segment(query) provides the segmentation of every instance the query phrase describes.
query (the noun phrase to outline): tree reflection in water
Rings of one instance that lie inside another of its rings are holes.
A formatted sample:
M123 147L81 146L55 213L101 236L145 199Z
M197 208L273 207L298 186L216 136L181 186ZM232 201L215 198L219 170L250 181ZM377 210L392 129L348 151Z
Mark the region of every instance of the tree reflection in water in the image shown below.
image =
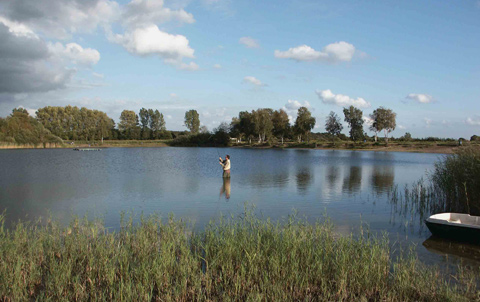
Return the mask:
M311 168L307 167L299 167L297 168L296 179L297 189L298 193L302 195L306 194L310 185L312 184L313 180L313 173L311 172Z
M340 174L340 170L337 166L333 166L333 165L328 167L326 177L329 188L330 191L334 191L335 186L339 178Z
M343 187L343 191L352 194L359 192L361 187L362 171L362 167L360 166L350 166L349 168L349 172L348 176L344 178Z
M381 195L390 191L394 184L394 178L395 180L394 171L394 167L390 165L388 166L381 166L375 165L372 172L371 179L371 183L373 191L380 195Z

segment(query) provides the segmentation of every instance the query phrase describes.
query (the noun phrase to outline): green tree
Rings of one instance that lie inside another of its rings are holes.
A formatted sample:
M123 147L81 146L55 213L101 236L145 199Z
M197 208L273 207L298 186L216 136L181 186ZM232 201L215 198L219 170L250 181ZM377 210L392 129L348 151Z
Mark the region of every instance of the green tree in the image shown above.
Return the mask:
M314 127L316 122L315 118L311 116L311 112L305 107L300 107L297 113L297 117L294 126L295 132L297 135L298 140L300 143L305 136L308 142L309 139L309 134Z
M69 106L63 107L49 107L40 108L36 113L37 120L47 129L53 134L67 140L74 139L93 140L107 138L111 137L113 131L114 123L112 119L107 116L104 112L88 109L83 107L81 108Z
M243 135L242 131L241 133L240 122L240 118L234 117L233 117L231 122L230 125L230 135L233 137L237 138L237 141L240 142Z
M396 128L396 113L394 113L391 109L383 108L385 107L380 107L376 109L372 115L374 119L374 121L373 125L375 125L376 131L380 131L383 130L385 135L385 142L387 146L388 144L388 134Z
M226 122L222 122L217 128L213 129L213 140L215 144L215 145L222 146L227 146L230 142L230 137L229 133L230 129L230 125ZM205 134L208 135L208 134L209 133Z
M290 127L290 125L288 115L283 109L279 109L281 110L275 111L274 110L272 118L273 128L273 134L276 136L281 138L282 146L284 141L284 137L288 134Z
M406 132L404 136L400 137L400 140L405 141L411 141L412 139L412 137L410 133L408 132Z
M378 138L378 132L379 132L383 129L379 128L382 126L378 124L378 114L377 110L373 110L375 111L371 114L370 115L371 121L372 119L372 123L369 127L369 130L375 133L375 142L377 142Z
M137 114L133 111L129 110L123 110L120 117L120 121L118 125L119 130L125 139L139 139L140 134L141 130L139 126L138 127L139 121Z
M348 123L350 128L350 139L355 142L356 141L364 138L363 125L364 122L363 117L363 112L359 109L353 106L348 107L350 108L345 108L343 109L344 115L345 116L344 121Z
M262 108L264 109L259 109L255 111L252 111L255 133L259 138L259 142L263 143L269 135L271 135L273 128L273 124L272 120L273 110L268 108Z
M26 110L22 108L18 108L13 110L11 115L4 119L0 119L0 140L17 144L38 146L36 145L42 144L45 146L46 143L62 143L62 141L59 137L54 135L48 130L38 121L34 118L30 116Z
M204 134L208 134L209 132L209 131L207 127L208 126L202 125L199 130L200 133Z
M239 114L239 131L248 139L250 144L251 144L251 139L252 137L255 133L255 125L253 117L253 113L251 113L247 111L241 111Z
M149 139L151 135L150 123L151 117L148 109L142 108L141 108L139 112L139 116L141 125L141 138L145 140L145 139Z
M197 111L192 109L193 110L190 110L185 113L184 124L190 131L192 134L198 133L200 126L200 122L199 115Z
M326 130L332 137L332 142L335 143L335 136L339 135L343 129L343 125L341 124L340 117L334 112L332 110L326 120L325 126Z
M164 136L162 133L166 131L166 126L164 118L162 112L161 114L158 110L148 109L149 119L149 125L151 132L151 138L153 139L157 139Z

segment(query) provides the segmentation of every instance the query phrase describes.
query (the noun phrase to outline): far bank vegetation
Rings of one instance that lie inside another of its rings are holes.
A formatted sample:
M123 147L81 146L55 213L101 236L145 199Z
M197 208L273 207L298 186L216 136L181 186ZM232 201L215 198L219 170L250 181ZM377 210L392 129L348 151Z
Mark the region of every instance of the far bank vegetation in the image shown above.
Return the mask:
M418 148L433 146L455 147L459 145L480 144L480 136L473 135L469 141L463 138L458 139L429 137L425 138L415 138L408 132L398 138L388 136L396 128L396 113L391 109L380 107L367 116L362 110L353 106L342 109L343 117L332 111L323 123L315 118L307 107L299 107L295 120L283 109L260 108L252 111L242 111L229 122L222 122L217 128L210 130L200 122L200 114L194 109L186 111L184 122L187 131L168 131L164 114L155 109L141 108L138 113L131 110L122 110L118 124L105 113L101 111L71 106L59 107L48 106L37 110L35 117L29 116L27 110L20 108L14 109L11 115L5 118L0 118L0 146L39 147L64 146L76 143L101 145L105 143L112 146L165 144L173 146L224 146L241 145L254 146L346 148L360 149L365 148L376 148L389 145ZM348 131L348 136L342 133L345 124ZM322 123L326 132L318 132ZM365 128L371 133L370 137Z

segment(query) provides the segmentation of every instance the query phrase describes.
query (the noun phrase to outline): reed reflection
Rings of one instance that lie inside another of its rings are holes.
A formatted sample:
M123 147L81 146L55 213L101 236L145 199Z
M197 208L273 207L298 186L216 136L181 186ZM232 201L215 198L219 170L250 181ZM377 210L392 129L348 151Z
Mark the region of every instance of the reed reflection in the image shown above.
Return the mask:
M229 178L223 178L223 184L220 190L220 197L224 195L226 200L230 199L231 193L231 179Z

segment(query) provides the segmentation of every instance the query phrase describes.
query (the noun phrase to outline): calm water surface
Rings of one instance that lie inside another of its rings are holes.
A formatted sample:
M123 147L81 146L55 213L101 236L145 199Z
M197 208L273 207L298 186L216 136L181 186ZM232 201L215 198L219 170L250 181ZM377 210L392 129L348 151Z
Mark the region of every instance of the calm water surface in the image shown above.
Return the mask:
M355 151L296 150L218 148L111 148L96 152L75 152L69 149L0 150L0 211L6 210L6 226L20 219L34 219L40 216L51 216L62 222L68 222L73 214L83 216L103 218L107 227L118 229L121 211L137 214L159 213L165 217L171 212L177 217L190 219L200 228L213 218L217 218L221 215L242 214L246 202L255 205L258 214L275 219L285 217L295 210L312 222L328 215L336 226L336 231L343 234L358 233L362 226L374 233L384 232L392 241L404 246L412 246L423 262L456 264L460 260L477 262L478 249L431 239L429 231L415 217L415 212L409 218L399 214L393 209L388 193L393 186L401 188L425 176L441 155L433 154ZM224 182L221 176L221 167L218 163L218 156L231 155L232 169L232 180Z

